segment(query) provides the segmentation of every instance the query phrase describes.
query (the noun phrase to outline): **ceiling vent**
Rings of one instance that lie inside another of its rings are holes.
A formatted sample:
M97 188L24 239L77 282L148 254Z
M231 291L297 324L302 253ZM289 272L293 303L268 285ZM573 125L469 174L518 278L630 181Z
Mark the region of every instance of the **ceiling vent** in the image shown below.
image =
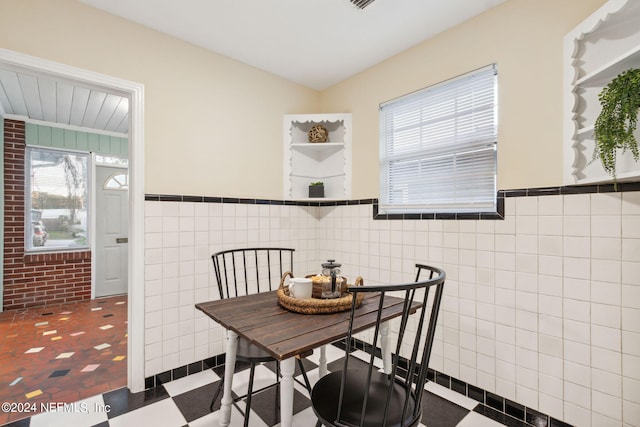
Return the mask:
M363 9L374 1L375 0L350 0L354 5L361 9Z

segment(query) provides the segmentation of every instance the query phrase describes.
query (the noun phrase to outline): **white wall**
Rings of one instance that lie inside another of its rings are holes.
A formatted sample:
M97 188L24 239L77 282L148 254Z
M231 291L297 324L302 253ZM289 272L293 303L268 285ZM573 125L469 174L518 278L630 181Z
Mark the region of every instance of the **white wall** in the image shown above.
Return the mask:
M302 207L205 203L146 202L146 377L224 352L222 330L194 309L194 303L216 298L210 254L224 248L259 245L295 247L296 274L319 272L321 261L331 257L343 263L342 273L352 280L358 275L375 282L401 282L413 279L415 262L423 262L444 268L448 277L431 368L578 426L640 426L640 192L506 198L506 220L389 220L372 220L372 205L306 208Z

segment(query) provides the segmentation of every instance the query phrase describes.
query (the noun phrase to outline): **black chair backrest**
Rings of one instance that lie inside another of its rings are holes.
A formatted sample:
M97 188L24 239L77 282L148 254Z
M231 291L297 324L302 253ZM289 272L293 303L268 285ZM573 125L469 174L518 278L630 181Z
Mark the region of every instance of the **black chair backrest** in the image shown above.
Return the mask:
M422 396L427 376L429 360L434 340L437 319L446 276L445 272L437 268L416 263L417 271L415 282L396 285L370 285L348 288L356 297L358 293L380 293L380 300L378 308L372 346L376 349L381 323L381 312L386 296L404 299L402 316L393 320L398 326L396 332L390 327L389 342L392 354L392 369L389 377L388 386L381 390L379 381L375 386L371 386L372 373L378 370L374 365L375 352L372 352L367 369L362 371L362 375L366 375L360 420L341 420L340 412L343 402L343 394L351 357L345 357L337 417L337 425L341 422L350 425L364 425L368 400L380 402L380 393L386 393L384 415L377 425L385 427L390 409L397 413L397 408L389 408L398 404L398 386L402 389L402 414L399 426L417 425L420 420ZM345 354L350 355L353 331L353 317L356 309L354 304L352 308ZM428 278L421 279L422 273L428 273ZM370 393L377 393L376 399L371 398ZM415 309L417 303L421 308Z
M218 252L212 255L212 259L214 267L214 272L221 299L277 290L281 278L286 271L293 271L293 253L296 249L284 248L245 248L241 249L234 249Z

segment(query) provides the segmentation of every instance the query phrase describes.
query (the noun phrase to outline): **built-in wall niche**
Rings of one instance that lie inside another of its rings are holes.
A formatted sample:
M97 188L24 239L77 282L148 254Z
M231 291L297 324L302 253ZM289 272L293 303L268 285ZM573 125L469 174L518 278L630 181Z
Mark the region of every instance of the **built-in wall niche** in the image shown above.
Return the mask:
M598 94L613 79L623 71L633 68L640 68L640 1L636 0L611 0L566 35L564 42L565 119L564 136L564 184L586 184L611 182L612 178L605 172L599 160L592 160L595 143L594 132L594 124L601 110ZM632 153L628 152L618 156L616 166L617 181L634 180L640 179L640 163L634 161ZM640 130L635 133L637 139L640 140Z
M351 114L310 114L308 115L285 115L283 124L284 144L284 198L295 200L304 200L309 198L308 190L309 184L320 181L324 183L324 199L331 200L351 198ZM327 142L309 142L309 132L313 126L321 125L328 132Z

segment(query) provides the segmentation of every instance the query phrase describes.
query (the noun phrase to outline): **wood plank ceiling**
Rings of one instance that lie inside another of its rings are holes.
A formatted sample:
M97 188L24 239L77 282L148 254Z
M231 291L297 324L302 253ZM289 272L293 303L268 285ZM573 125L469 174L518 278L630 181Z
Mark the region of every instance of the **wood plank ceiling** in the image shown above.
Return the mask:
M128 99L120 96L91 88L41 75L33 75L25 72L6 69L0 69L0 115L10 118L55 123L65 126L90 129L127 135L128 130Z

